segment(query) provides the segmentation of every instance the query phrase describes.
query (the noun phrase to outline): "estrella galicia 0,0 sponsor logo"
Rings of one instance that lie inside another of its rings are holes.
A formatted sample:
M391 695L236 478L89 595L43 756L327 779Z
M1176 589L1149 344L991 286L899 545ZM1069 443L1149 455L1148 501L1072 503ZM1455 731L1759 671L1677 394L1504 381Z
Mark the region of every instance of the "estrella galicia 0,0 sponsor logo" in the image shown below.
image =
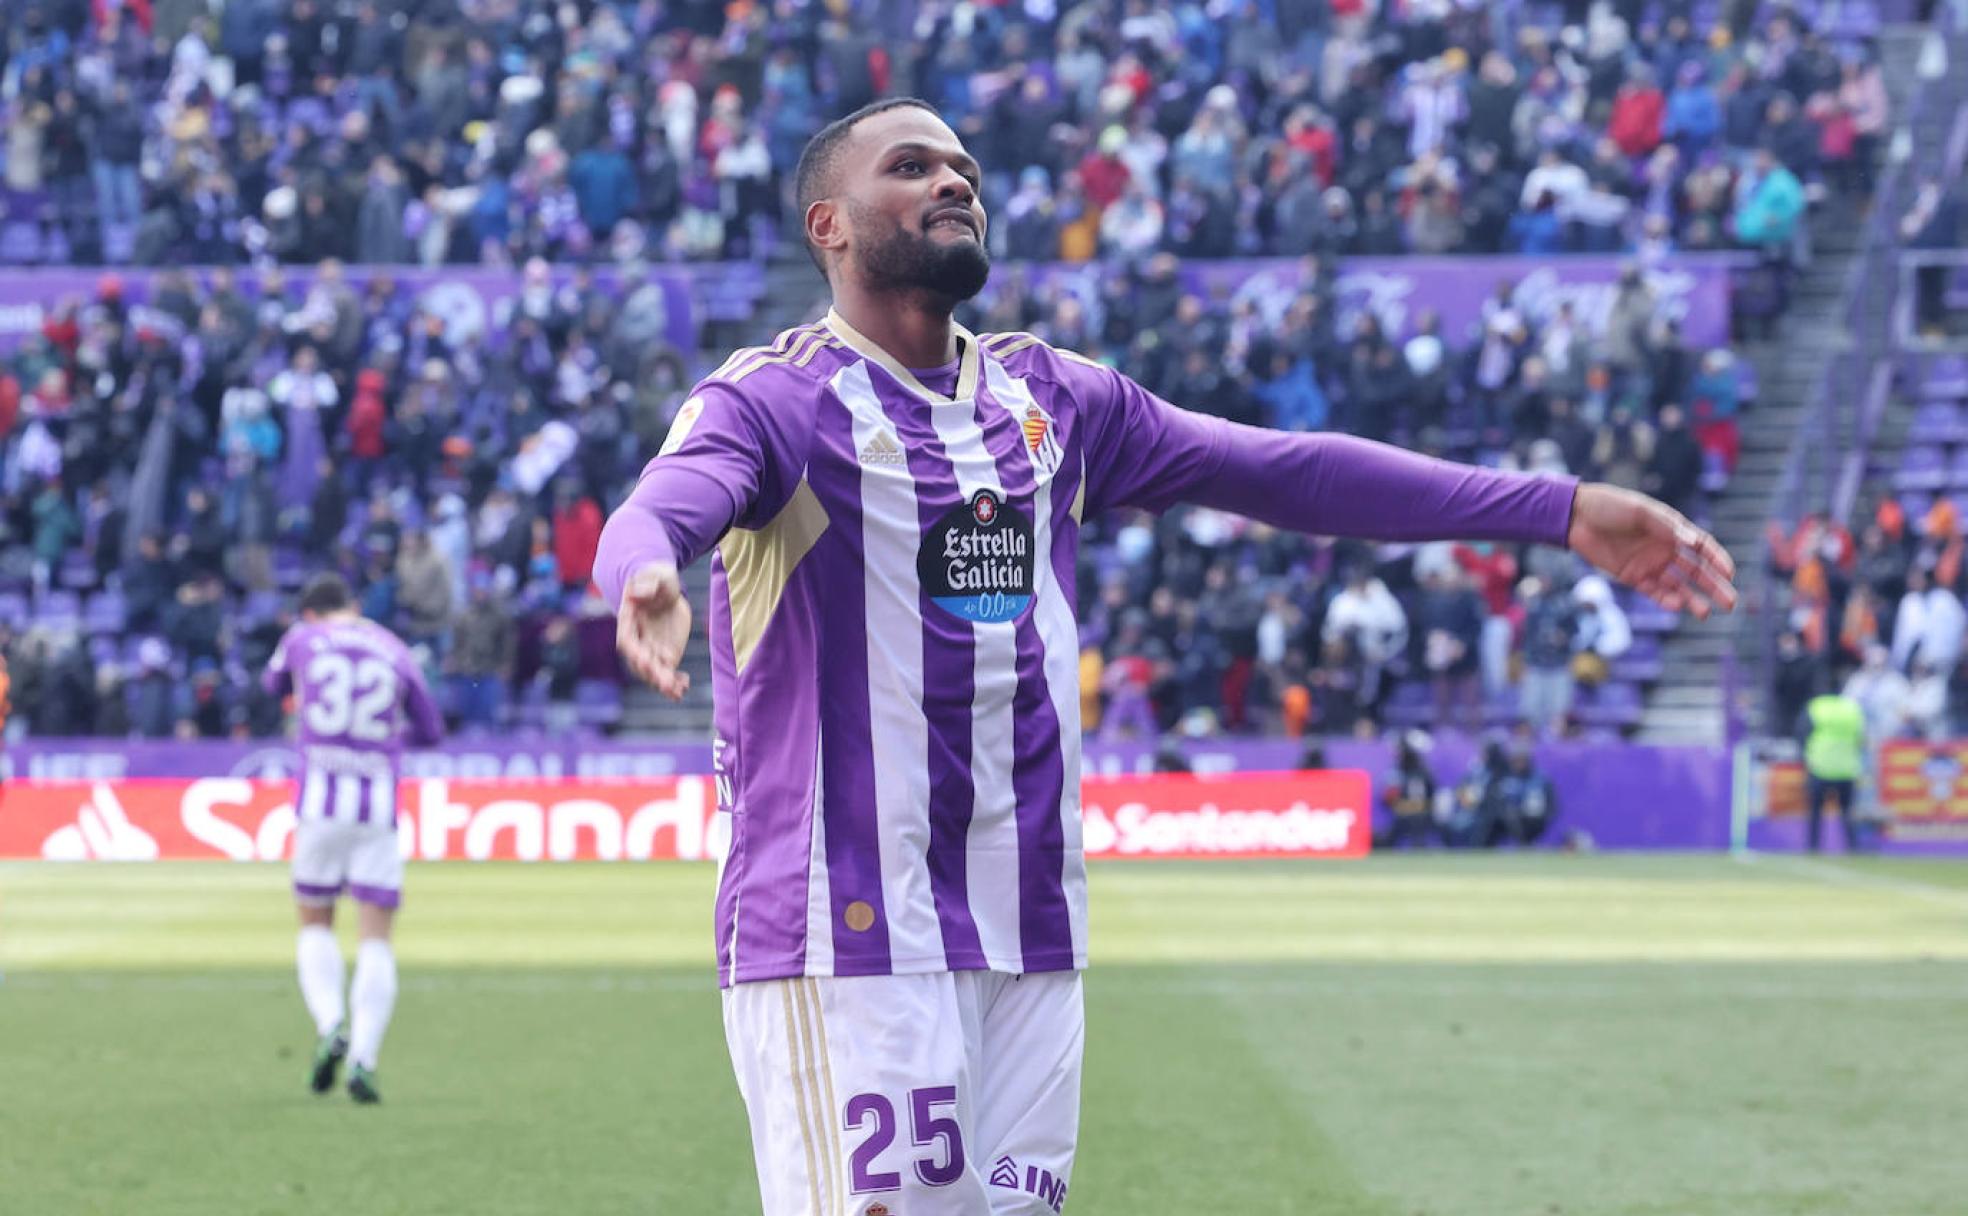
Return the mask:
M968 501L945 514L930 528L919 551L918 574L922 587L939 607L973 623L996 623L1014 620L1026 611L1033 597L1035 572L1034 533L1031 518L991 489L980 489Z

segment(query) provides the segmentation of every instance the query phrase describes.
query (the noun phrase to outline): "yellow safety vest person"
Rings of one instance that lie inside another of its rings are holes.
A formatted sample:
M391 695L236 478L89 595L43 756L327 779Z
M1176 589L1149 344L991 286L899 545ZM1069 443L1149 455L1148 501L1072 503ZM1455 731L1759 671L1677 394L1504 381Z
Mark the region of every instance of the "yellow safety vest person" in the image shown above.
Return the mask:
M1865 740L1864 712L1860 704L1850 697L1830 694L1815 697L1806 705L1810 729L1804 751L1805 767L1809 776L1826 781L1855 781L1861 776L1864 768Z

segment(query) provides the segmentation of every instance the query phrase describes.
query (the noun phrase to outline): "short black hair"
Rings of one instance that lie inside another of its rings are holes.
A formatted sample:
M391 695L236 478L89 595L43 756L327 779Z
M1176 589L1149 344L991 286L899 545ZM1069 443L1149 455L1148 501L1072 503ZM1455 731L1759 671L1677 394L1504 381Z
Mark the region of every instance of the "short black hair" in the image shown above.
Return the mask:
M321 615L344 610L354 606L354 597L346 581L337 573L330 572L316 575L304 586L299 599L300 612Z
M871 102L828 124L809 139L802 152L795 173L796 210L804 241L804 218L812 203L830 193L833 188L833 174L840 147L858 124L865 119L896 109L914 107L940 117L934 107L922 99L911 97L892 97ZM824 274L826 267L818 250L808 243L808 251Z

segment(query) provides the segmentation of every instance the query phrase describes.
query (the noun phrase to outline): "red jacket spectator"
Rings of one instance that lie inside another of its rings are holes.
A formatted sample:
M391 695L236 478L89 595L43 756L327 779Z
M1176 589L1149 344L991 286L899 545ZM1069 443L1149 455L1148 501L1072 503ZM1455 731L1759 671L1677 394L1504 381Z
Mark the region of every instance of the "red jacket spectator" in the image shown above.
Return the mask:
M1335 172L1336 142L1332 132L1326 125L1314 120L1299 120L1295 118L1286 122L1286 142L1296 151L1308 157L1314 173L1323 189L1333 184Z
M92 24L99 28L105 24L110 9L121 9L126 16L134 19L138 26L145 35L151 35L154 29L154 14L151 0L92 0L91 5Z
M383 398L384 376L379 370L367 369L358 376L357 387L345 425L351 444L351 453L359 459L370 460L381 459L386 449L384 436L386 413Z
M555 554L563 585L570 587L584 586L590 581L596 552L604 520L600 509L591 498L581 497L570 501L564 500L556 510L553 520Z
M11 434L18 420L22 395L19 381L11 374L0 374L0 438Z
M1631 82L1621 88L1612 110L1608 133L1627 156L1636 158L1650 154L1659 145L1665 108L1664 95L1650 82Z
M1508 550L1486 545L1487 552L1469 544L1456 544L1452 554L1462 570L1473 579L1490 615L1507 615L1515 602L1515 586L1518 572L1516 560Z
M1126 164L1117 156L1100 152L1091 152L1080 162L1079 171L1085 196L1090 204L1103 211L1112 206L1124 193L1131 176Z

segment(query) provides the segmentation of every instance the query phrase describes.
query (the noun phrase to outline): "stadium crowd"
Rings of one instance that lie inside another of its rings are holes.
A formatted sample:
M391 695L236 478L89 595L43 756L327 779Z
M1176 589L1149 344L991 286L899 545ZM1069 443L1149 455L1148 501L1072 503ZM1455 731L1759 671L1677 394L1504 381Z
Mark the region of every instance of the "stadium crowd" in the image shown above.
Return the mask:
M1747 369L1728 350L1689 350L1653 298L1644 269L1670 249L1748 245L1779 266L1800 255L1807 193L1859 187L1849 168L1885 122L1876 66L1861 40L1829 38L1789 11L1697 30L1676 5L1656 24L1621 6L1287 5L1256 23L1250 5L922 5L845 20L845 5L229 3L214 25L203 6L151 0L126 5L24 4L3 29L8 204L0 260L191 262L222 267L182 274L137 309L112 274L8 358L0 382L0 627L34 625L6 647L23 728L39 734L228 735L277 731L280 713L249 680L280 633L286 596L307 570L338 567L361 589L364 609L421 645L460 724L612 724L621 707L608 624L585 591L599 521L664 434L690 376L635 268L644 258L764 256L774 245L783 173L818 122L880 92L917 89L946 109L990 171L1001 254L1112 261L1098 305L1022 288L1008 267L975 325L1026 330L1115 362L1171 400L1265 426L1345 430L1461 457L1580 473L1650 490L1692 513L1733 468ZM1580 579L1563 554L1445 545L1404 553L1284 537L1204 510L1097 524L1081 576L1089 730L1366 731L1413 720L1565 729L1580 686L1631 688L1658 658L1601 579ZM1564 310L1532 317L1501 287L1470 335L1341 318L1332 289L1335 253L1624 250L1633 262L1602 331ZM520 300L482 339L458 345L393 277L345 274L339 262L508 262L524 268ZM1183 293L1172 258L1253 253L1305 256L1307 286L1280 318ZM603 292L585 271L557 289L542 259L625 261L622 289ZM1638 715L1631 695L1589 719L1616 728ZM22 232L20 199L55 201ZM283 277L282 262L316 267L304 287Z
M1471 729L1525 717L1547 732L1564 728L1577 685L1650 678L1659 655L1648 649L1616 672L1634 639L1620 602L1601 578L1581 578L1568 554L1443 545L1405 550L1307 540L1199 508L1091 524L1082 579L1083 688L1087 726L1107 734L1375 731L1393 716ZM1541 319L1516 303L1509 282L1497 285L1478 332L1459 339L1424 312L1408 335L1388 335L1371 311L1341 323L1330 264L1313 260L1302 269L1303 288L1275 326L1246 298L1225 308L1181 288L1174 258L1163 254L1137 270L1115 269L1091 309L1074 293L1003 289L976 318L983 330L1029 330L1056 344L1112 361L1164 398L1250 424L1285 430L1340 430L1451 457L1538 471L1570 472L1646 491L1696 516L1736 466L1742 413L1754 386L1731 350L1689 351L1637 266L1625 273L1602 332L1590 332L1564 303ZM1638 702L1621 701L1598 716L1603 727L1631 726ZM1426 704L1399 703L1402 682L1430 686Z
M1172 251L1186 256L1753 249L1786 260L1799 244L1807 192L1857 189L1888 121L1886 91L1869 45L1870 5L1826 5L1824 29L1790 9L1735 3L1726 19L1697 27L1690 4L1491 5L1109 0L899 4L514 0L137 0L7 0L0 39L6 202L0 261L68 264L453 263L760 256L781 239L786 187L801 145L824 120L890 91L934 101L979 156L1000 215L998 253L1016 258L1080 260Z
M1959 505L1946 495L1935 497L1924 513L1910 514L1897 496L1885 494L1864 517L1858 534L1825 515L1811 515L1791 529L1772 523L1769 538L1774 573L1787 580L1790 594L1786 626L1779 637L1771 727L1777 734L1795 731L1811 696L1838 690L1863 707L1869 738L1957 738L1968 729L1968 675L1961 662L1968 618L1964 604L1964 537Z

